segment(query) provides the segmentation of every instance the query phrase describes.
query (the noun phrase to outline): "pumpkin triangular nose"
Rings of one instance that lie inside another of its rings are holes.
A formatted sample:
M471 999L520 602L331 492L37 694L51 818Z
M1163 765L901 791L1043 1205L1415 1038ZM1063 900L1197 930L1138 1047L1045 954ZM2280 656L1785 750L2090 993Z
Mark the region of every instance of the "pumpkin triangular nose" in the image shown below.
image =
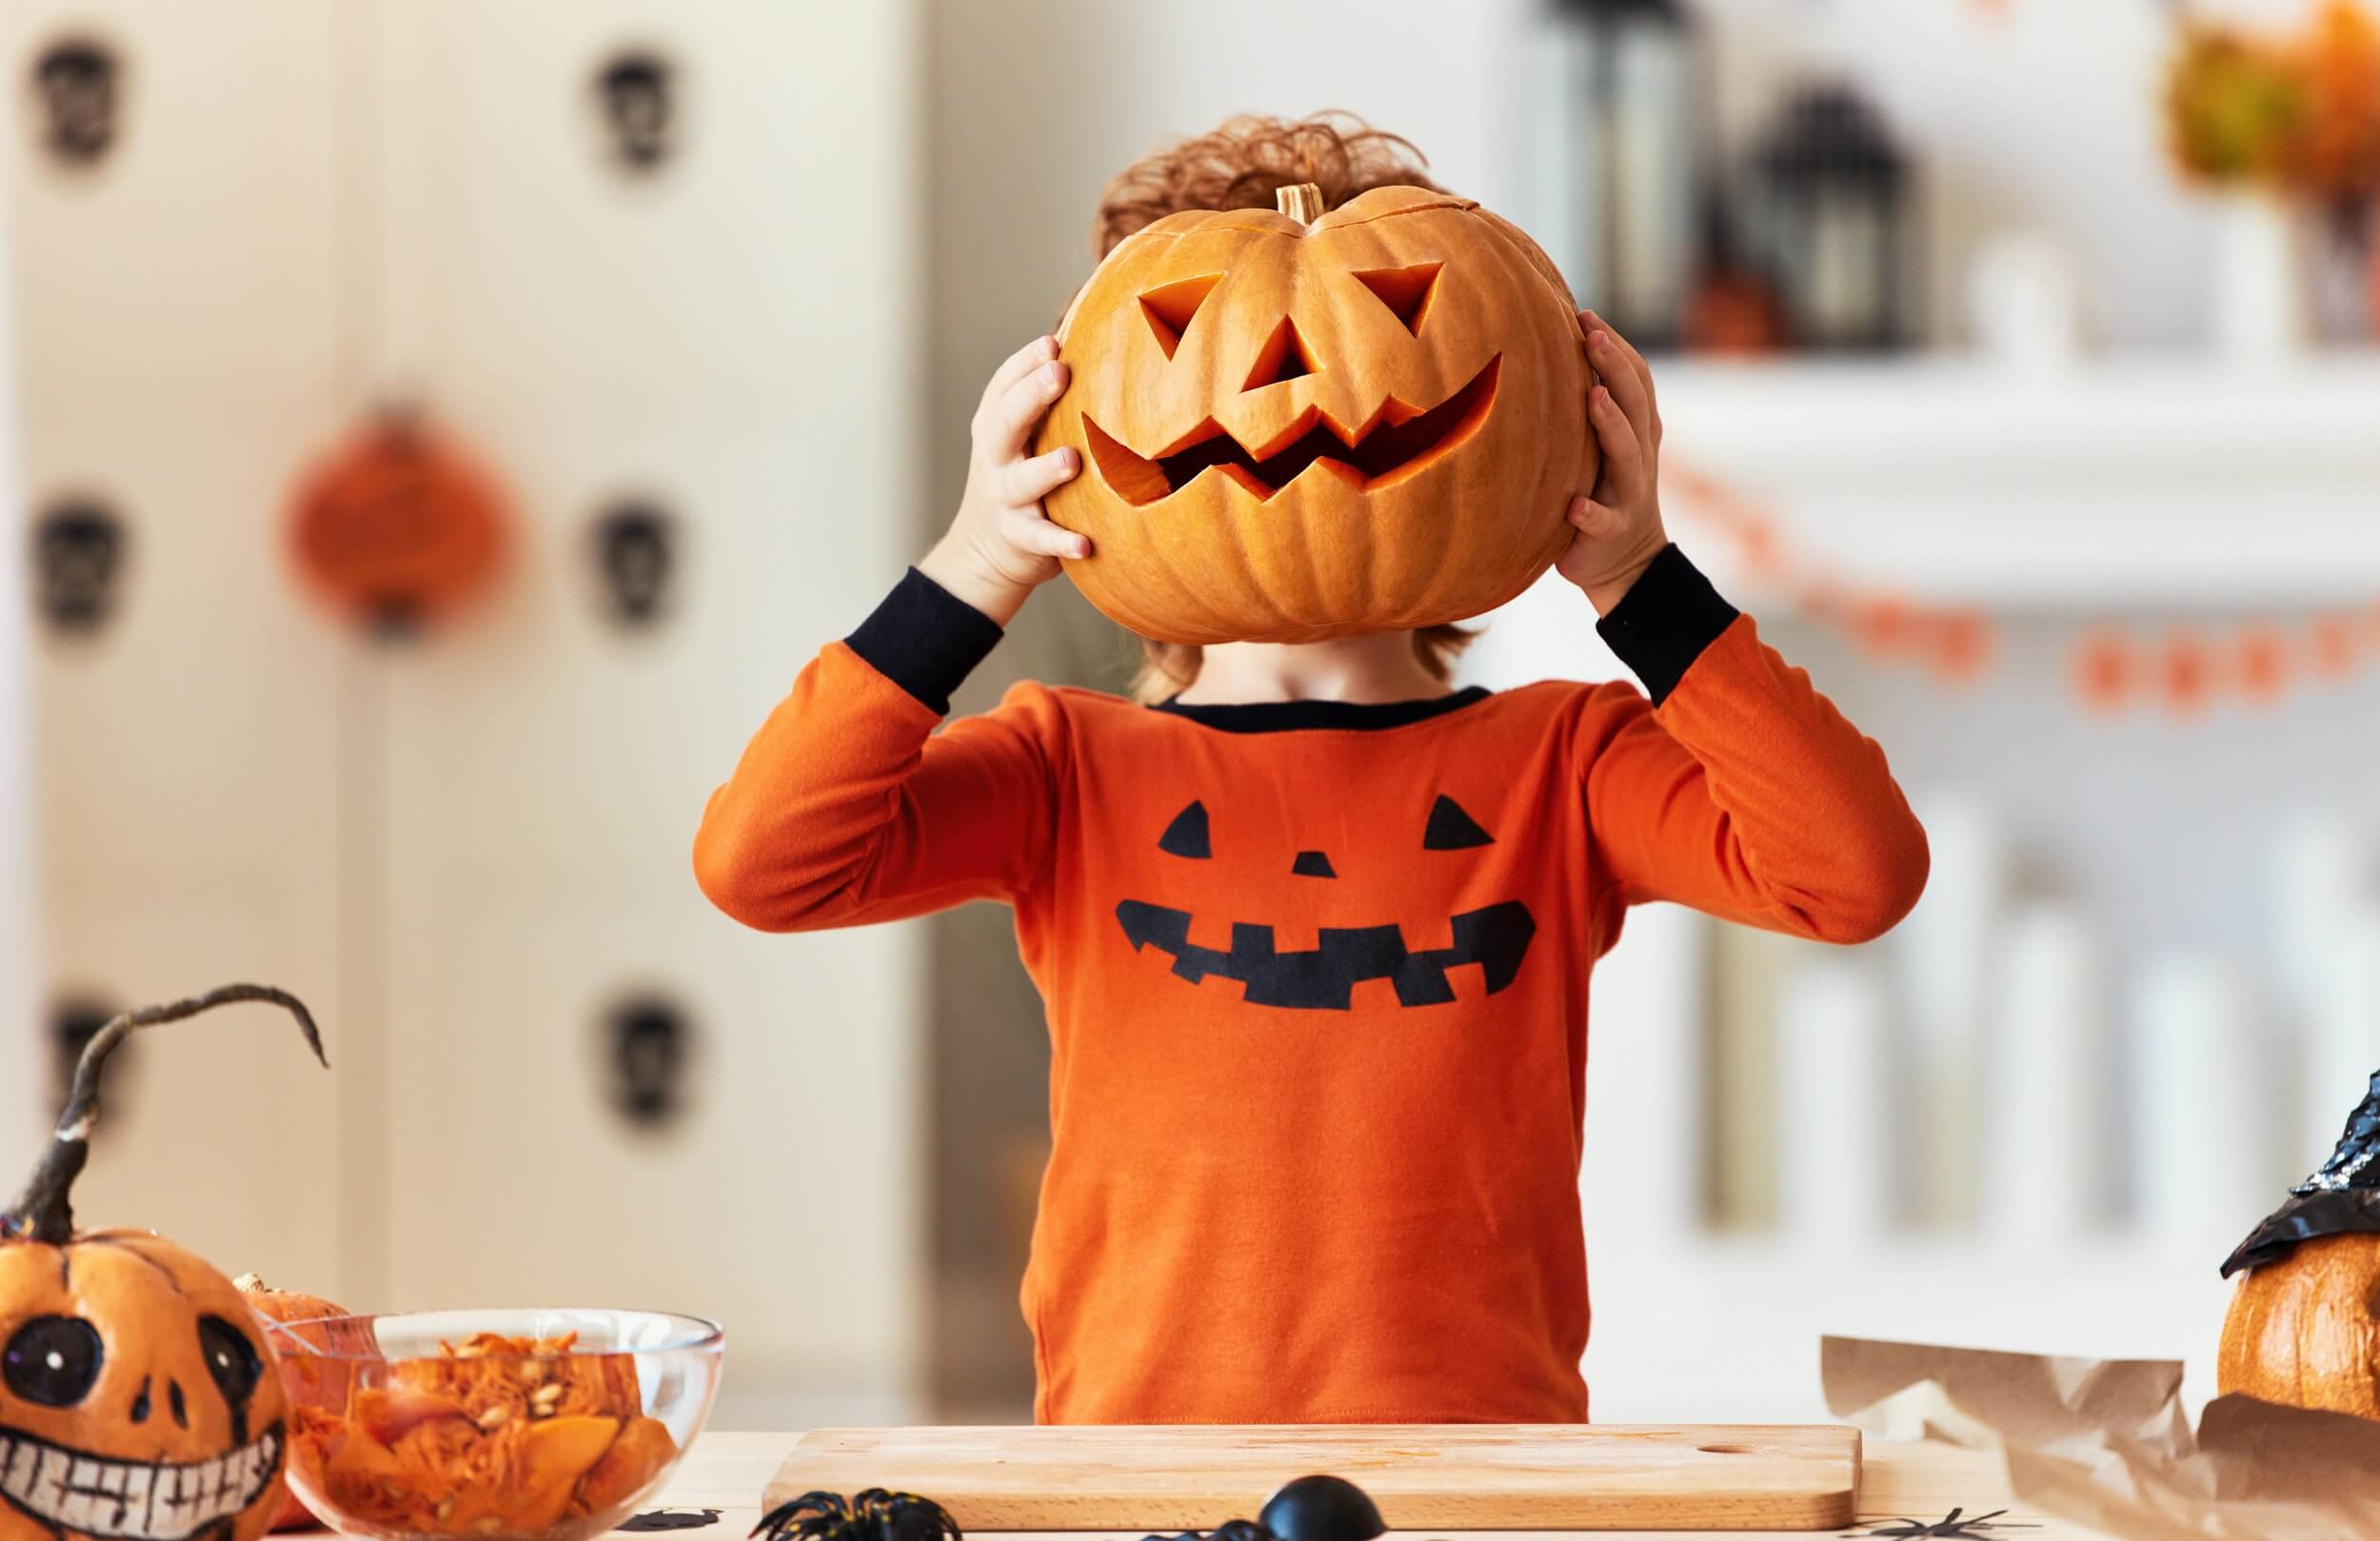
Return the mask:
M1242 387L1243 392L1317 373L1319 367L1292 320L1283 315L1262 346Z
M1448 850L1477 847L1493 843L1493 838L1461 806L1446 796L1440 795L1433 805L1426 824L1423 844L1428 850Z

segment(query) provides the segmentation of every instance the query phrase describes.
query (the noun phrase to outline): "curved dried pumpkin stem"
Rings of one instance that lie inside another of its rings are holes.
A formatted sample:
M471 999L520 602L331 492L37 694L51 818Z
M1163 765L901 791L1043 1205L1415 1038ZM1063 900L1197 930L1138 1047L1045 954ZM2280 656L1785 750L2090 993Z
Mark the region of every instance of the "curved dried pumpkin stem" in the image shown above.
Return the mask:
M1276 191L1277 210L1309 226L1325 212L1319 186L1310 183L1301 183L1279 187Z
M78 1060L69 1094L52 1137L25 1191L0 1216L0 1237L61 1246L72 1237L70 1188L88 1162L89 1134L98 1119L100 1077L106 1060L133 1032L192 1017L218 1006L256 1001L283 1006L292 1014L316 1059L328 1068L319 1031L307 1008L295 997L274 987L232 983L180 1001L126 1012L109 1020L93 1035Z

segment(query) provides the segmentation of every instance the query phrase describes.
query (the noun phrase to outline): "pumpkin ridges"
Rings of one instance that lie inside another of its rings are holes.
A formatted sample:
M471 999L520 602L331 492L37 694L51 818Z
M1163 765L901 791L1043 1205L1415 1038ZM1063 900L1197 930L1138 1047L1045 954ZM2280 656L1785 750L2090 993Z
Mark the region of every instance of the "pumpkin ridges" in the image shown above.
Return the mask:
M2226 1318L2217 1360L2217 1389L2290 1405L2380 1418L2380 1381L2374 1377L2372 1291L2380 1276L2380 1236L2350 1234L2313 1238L2298 1244L2289 1255L2251 1269L2238 1281Z
M1094 556L1066 566L1092 603L1142 634L1181 642L1296 641L1459 620L1510 599L1554 561L1572 535L1563 516L1571 495L1592 484L1594 453L1584 416L1589 373L1575 310L1526 237L1470 204L1414 188L1376 188L1303 230L1275 213L1182 211L1121 242L1077 297L1061 337L1076 380L1041 428L1039 448L1081 442L1086 416L1139 456L1212 416L1243 446L1259 444L1315 404L1339 422L1361 421L1390 396L1426 410L1446 401L1499 353L1499 402L1471 440L1438 452L1357 500L1311 467L1259 504L1218 470L1181 484L1153 504L1127 511L1096 467L1048 500L1052 521L1092 537ZM1189 275L1225 271L1168 367L1131 299ZM1240 390L1262 343L1289 316L1322 367L1308 382L1253 393ZM1353 274L1435 264L1442 266L1428 322L1418 336ZM1262 236L1296 236L1316 245L1292 251ZM1562 426L1530 437L1524 418Z

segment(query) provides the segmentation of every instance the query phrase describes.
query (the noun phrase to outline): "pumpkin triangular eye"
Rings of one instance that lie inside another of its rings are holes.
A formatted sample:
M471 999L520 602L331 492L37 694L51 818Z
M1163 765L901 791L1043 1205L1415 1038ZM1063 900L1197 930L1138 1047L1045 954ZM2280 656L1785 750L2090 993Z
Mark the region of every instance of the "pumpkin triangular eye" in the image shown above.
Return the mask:
M1183 858L1204 859L1211 857L1208 815L1201 801L1193 800L1177 815L1160 837L1159 848L1168 854Z
M1394 313L1410 333L1418 335L1433 299L1443 264L1435 262L1400 268L1359 271L1352 275L1373 292Z
M1440 794L1432 807L1425 830L1423 844L1427 850L1448 850L1477 847L1493 843L1493 838L1462 808L1449 797Z
M1140 297L1140 309L1167 360L1173 359L1183 332L1223 275L1217 273L1182 280L1151 290Z

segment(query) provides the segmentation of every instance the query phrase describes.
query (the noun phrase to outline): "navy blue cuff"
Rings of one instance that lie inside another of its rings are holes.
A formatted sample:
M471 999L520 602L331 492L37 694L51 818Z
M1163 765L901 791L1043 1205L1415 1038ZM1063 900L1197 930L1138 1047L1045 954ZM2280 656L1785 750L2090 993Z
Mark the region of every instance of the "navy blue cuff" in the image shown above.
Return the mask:
M951 695L996 646L1003 633L998 624L912 566L882 603L846 639L847 645L865 662L936 714L948 714Z
M1702 652L1728 628L1740 613L1718 594L1706 577L1672 543L1656 555L1616 605L1597 622L1597 631L1616 655L1639 678L1656 707L1662 703Z

